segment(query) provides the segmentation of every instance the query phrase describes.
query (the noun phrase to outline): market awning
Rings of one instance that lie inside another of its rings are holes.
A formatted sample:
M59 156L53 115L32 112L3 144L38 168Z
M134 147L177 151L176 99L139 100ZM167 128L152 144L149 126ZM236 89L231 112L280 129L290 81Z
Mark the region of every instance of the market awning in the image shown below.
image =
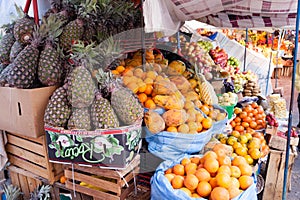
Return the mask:
M144 5L144 10L145 30L148 32L160 31L165 33L165 35L173 35L185 21L194 19L217 27L228 28L258 28L273 27L271 28L295 27L297 12L297 0L145 0Z

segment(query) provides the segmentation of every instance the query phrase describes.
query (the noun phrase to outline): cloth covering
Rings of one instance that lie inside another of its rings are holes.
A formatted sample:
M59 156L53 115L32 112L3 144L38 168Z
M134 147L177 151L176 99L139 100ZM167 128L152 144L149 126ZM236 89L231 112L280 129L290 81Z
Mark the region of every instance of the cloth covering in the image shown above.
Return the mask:
M161 31L168 36L177 32L181 22L196 19L199 21L218 27L229 28L256 28L273 27L277 28L290 27L294 28L296 22L297 10L297 0L214 0L166 0L162 1L158 0L146 0L143 5L145 24L145 30L148 32Z

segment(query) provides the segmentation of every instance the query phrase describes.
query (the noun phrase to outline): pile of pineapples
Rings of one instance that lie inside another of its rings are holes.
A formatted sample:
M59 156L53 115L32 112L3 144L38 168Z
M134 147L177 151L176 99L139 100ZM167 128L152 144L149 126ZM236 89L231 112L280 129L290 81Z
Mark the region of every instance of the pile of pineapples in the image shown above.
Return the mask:
M61 127L69 129L82 129L89 130L113 128L126 125L130 125L142 120L143 114L143 108L134 94L108 72L101 69L106 69L110 63L107 58L113 59L120 51L111 36L124 31L135 28L140 27L140 10L132 3L119 0L51 0L51 7L41 20L40 24L36 25L33 18L22 12L22 8L16 7L20 17L5 27L6 33L0 41L0 87L13 87L26 89L49 86L57 86L56 90L51 97L45 112L44 120L46 124L55 127Z

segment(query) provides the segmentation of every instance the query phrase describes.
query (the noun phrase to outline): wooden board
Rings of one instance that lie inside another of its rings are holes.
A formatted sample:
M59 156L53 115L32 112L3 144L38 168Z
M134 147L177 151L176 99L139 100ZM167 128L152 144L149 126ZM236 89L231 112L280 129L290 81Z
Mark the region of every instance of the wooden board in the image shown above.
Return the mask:
M6 145L6 150L8 157L10 163L26 170L34 172L35 174L44 178L48 180L49 184L53 184L55 181L59 180L60 176L63 175L63 164L54 164L49 162L45 136L41 136L37 138L31 138L17 134L13 133L6 132L8 141Z
M106 169L102 169L98 167L85 167L76 165L75 164L73 170L71 166L70 166L65 169L65 175L67 179L66 184L66 188L72 190L91 196L96 200L97 199L116 200L125 199L132 191L134 187L134 178L139 172L140 158L138 154L127 168L122 170ZM86 185L79 184L84 182Z
M282 151L270 150L268 162L268 166L266 176L265 185L263 195L263 200L281 200L282 198L283 184L284 175L285 161L285 151ZM295 155L291 152L289 160L288 173L287 188L291 183L291 173L293 165L295 159Z

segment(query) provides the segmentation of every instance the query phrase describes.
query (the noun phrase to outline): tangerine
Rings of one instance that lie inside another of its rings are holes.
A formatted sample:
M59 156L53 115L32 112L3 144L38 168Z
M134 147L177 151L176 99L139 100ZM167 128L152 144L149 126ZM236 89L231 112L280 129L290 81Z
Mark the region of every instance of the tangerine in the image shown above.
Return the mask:
M153 90L153 86L150 84L146 84L146 88L144 92L145 94L150 95L151 94Z
M175 175L171 182L171 184L174 189L178 189L183 187L184 183L184 177L179 175Z
M183 165L181 164L176 164L173 168L173 172L174 174L183 176L185 174L185 170Z
M208 115L210 111L210 109L208 105L207 104L203 104L201 108L201 110L204 114Z
M194 162L197 166L200 162L200 158L198 157L191 157L190 159L193 164Z
M169 174L172 173L172 168L168 168L165 172L165 174Z
M197 187L197 192L199 195L199 196L204 198L209 196L212 190L212 186L207 182L206 181L203 181L199 182L199 183Z
M170 183L171 183L172 180L176 175L172 173L170 174L165 174L164 176L167 178Z
M231 179L229 174L225 173L218 173L215 178L216 178L218 186L223 187L227 189L231 184Z
M204 129L208 129L211 128L212 124L212 119L209 117L205 118L204 118L201 123L202 123L202 125Z
M232 177L231 178L231 182L232 184L231 185L236 187L239 188L240 188L240 184L238 178Z
M198 182L199 182L197 177L195 175L191 174L187 174L187 175L184 179L184 186L190 190L195 190L197 188L198 184Z
M246 190L247 188L253 184L253 178L250 176L244 175L239 178L240 187L242 190Z
M217 172L217 171L219 167L219 163L216 159L212 158L207 158L204 163L204 167L209 173L213 173Z
M230 196L228 190L222 187L215 187L212 191L210 196L211 198L211 200L229 200L230 198Z
M177 128L173 126L169 126L167 129L168 132L177 132Z
M230 177L231 175L231 171L230 167L226 165L221 165L223 166L220 166L217 172L219 174L220 173L224 173L229 175Z
M197 164L193 163L189 162L191 163L187 163L185 166L185 171L187 175L189 171L190 174L191 173L195 173L197 169Z
M209 180L209 184L210 184L212 188L214 188L218 186L217 181L215 177L213 177Z
M240 189L239 188L234 186L230 186L228 189L230 199L232 199L236 197L240 194Z
M237 156L235 157L234 157L231 163L232 165L237 166L241 165L242 164L247 164L247 162L245 158L241 156Z
M147 95L144 93L140 93L138 96L139 99L141 103L144 103L147 99Z
M243 119L247 117L247 112L244 111L240 113L239 116L242 120Z
M198 169L195 173L196 178L197 177L199 181L209 181L211 178L211 176L209 172L204 168L202 168Z
M152 99L147 99L144 103L145 107L149 109L155 109L156 107L156 105Z
M65 183L67 180L67 179L64 175L60 177L60 183L65 184Z
M242 164L238 166L241 172L242 177L244 175L251 176L252 174L252 168L247 162L246 164Z
M217 159L219 163L220 167L222 165L228 166L231 166L231 161L230 157L225 155L225 156L218 157L218 159Z
M181 187L183 188L179 188L187 194L187 195L191 197L192 196L192 192L187 188L185 187Z
M185 166L187 164L191 163L190 159L188 158L183 158L181 161L181 165Z

